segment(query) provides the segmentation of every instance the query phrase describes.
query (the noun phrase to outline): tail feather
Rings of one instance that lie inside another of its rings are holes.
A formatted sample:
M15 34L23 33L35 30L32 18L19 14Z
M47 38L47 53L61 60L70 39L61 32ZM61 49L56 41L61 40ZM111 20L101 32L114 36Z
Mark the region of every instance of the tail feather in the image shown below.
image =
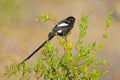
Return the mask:
M48 40L44 41L37 49L26 58L19 64L22 64L29 59L38 51L48 42L46 41L50 41L55 35L54 33L50 32L48 36Z

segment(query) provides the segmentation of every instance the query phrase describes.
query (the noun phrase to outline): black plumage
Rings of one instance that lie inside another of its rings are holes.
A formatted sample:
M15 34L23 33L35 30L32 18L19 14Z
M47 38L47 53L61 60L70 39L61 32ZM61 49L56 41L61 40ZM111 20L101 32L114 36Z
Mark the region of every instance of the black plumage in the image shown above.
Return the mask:
M49 41L56 35L62 36L66 36L71 30L74 26L75 18L72 16L67 17L66 19L62 20L54 27L53 27L52 31L48 34L48 40L44 41L37 49L26 58L19 64L21 64L28 60L29 59L40 49L45 45L47 41Z

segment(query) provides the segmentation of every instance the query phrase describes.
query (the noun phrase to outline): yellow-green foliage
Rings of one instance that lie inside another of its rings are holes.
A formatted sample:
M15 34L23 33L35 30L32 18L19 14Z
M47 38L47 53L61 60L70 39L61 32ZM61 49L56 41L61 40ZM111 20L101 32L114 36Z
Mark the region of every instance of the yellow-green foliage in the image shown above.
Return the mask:
M64 52L63 50L64 55L60 57L59 55L58 57L58 51L57 47L54 46L51 42L47 42L47 43L44 47L43 51L42 52L43 57L44 55L44 59L39 58L39 59L36 60L33 66L28 66L28 64L26 62L22 65L13 64L12 66L8 67L6 65L5 69L5 73L4 76L10 77L14 75L16 76L18 76L14 74L18 74L21 76L19 80L31 80L31 77L33 77L38 80L41 80L41 77L45 79L43 80L99 80L101 76L102 76L108 73L108 71L103 71L97 67L100 65L106 65L108 64L107 60L104 60L100 58L96 58L96 55L99 55L101 48L105 47L103 42L97 43L99 42L95 41L92 43L84 45L82 44L84 43L83 38L86 37L87 33L88 25L88 16L84 15L81 17L81 21L78 27L79 27L80 33L78 37L80 37L79 38L75 45L75 49L74 46L72 42L68 40L67 41L63 38L62 37L58 37L59 40L61 45L64 50ZM107 26L105 27L108 29L111 23L111 14L112 16L111 10L110 13L109 12L108 17L106 23ZM47 14L42 15L42 17L46 19L42 19L42 21L45 21L50 18L49 17ZM72 51L74 49L77 51L74 54ZM45 15L46 17L43 16ZM105 35L104 36L105 38ZM23 74L20 74L21 73Z

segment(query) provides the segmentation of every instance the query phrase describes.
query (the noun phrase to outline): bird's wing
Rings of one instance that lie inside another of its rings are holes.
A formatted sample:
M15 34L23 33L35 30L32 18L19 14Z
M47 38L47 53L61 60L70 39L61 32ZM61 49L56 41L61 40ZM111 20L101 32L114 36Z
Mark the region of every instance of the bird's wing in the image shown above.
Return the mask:
M64 27L69 25L66 23L61 23L56 26L58 27Z
M62 20L55 26L58 28L64 27L69 25L67 21L68 20Z

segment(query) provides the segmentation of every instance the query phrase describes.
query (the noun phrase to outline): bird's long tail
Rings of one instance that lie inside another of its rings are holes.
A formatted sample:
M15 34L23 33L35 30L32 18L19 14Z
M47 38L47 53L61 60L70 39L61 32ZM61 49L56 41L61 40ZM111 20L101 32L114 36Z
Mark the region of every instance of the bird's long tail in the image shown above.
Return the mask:
M20 64L22 64L29 59L38 51L48 42L46 41L50 41L55 35L55 34L50 32L48 36L48 40L44 41L36 50L33 50L35 51L31 53L28 57L23 60Z

